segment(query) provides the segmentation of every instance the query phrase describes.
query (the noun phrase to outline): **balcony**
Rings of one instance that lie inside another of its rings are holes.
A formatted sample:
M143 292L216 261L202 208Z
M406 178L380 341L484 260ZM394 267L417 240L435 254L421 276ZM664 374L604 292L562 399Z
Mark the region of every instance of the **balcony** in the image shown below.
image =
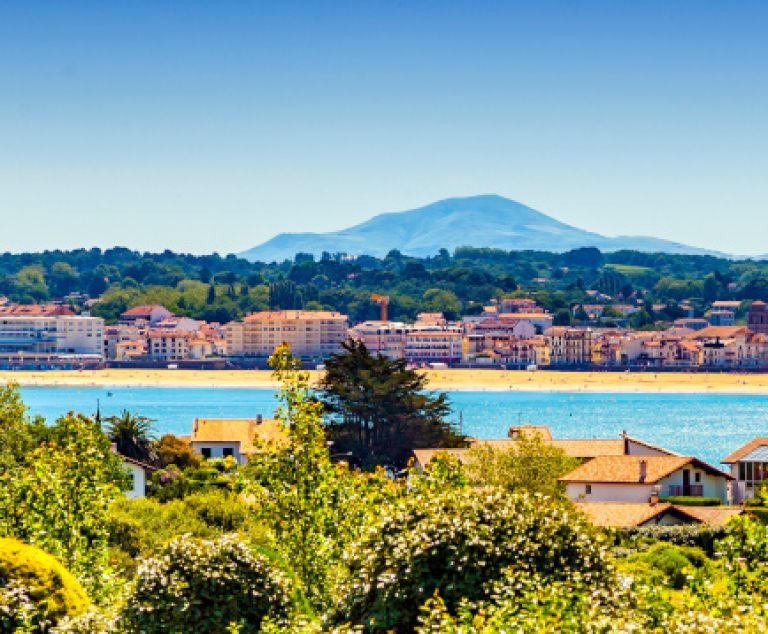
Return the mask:
M688 486L680 485L669 485L669 496L682 496L703 497L703 485L699 484L693 484Z

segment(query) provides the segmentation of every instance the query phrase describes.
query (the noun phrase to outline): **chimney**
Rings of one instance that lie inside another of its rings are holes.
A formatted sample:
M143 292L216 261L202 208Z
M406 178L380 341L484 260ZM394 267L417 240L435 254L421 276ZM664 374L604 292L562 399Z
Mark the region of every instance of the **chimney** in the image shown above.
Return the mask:
M640 472L639 477L639 482L643 483L646 479L647 475L647 461L642 459L639 463Z
M658 493L654 492L650 495L649 500L650 507L651 506L655 506L657 505L659 501L659 497Z
M258 414L256 418L256 421L257 425L261 425L263 421L263 419L262 414Z

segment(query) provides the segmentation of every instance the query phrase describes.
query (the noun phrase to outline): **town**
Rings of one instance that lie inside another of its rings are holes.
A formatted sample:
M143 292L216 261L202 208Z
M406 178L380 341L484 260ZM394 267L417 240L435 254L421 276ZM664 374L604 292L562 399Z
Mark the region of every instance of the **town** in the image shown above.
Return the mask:
M419 313L414 323L388 320L388 297L374 294L371 299L380 305L380 319L352 324L347 315L327 310L277 310L248 313L242 320L225 323L207 322L173 314L162 305L137 305L122 312L116 323L107 325L103 318L89 315L94 300L77 309L65 303L15 304L0 297L0 369L72 369L110 367L262 368L276 346L285 342L307 367L321 366L329 356L340 351L341 343L350 338L363 343L371 352L405 360L413 366L525 369L684 370L768 371L768 305L761 301L715 300L703 316L694 318L694 308L683 302L677 308L689 316L678 318L662 329L632 330L625 322L643 306L607 302L576 305L572 310L580 325L554 326L554 317L531 298L511 298L492 301L479 312L451 322L441 312ZM613 325L604 325L609 316ZM737 314L745 317L737 324Z

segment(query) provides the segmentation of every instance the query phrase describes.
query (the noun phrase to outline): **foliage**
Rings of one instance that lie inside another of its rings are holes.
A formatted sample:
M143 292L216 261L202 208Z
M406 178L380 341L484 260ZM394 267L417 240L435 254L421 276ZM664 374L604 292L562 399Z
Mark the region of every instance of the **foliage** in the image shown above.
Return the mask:
M173 465L181 469L191 467L196 468L200 466L201 458L191 447L189 443L182 439L172 434L164 434L157 443L156 448L157 455L159 462L162 467Z
M576 468L580 463L577 459L568 457L563 450L545 442L538 433L524 433L508 448L498 449L486 444L479 443L469 450L467 459L466 472L473 483L497 486L511 492L536 492L555 497L564 496L564 488L557 479Z
M673 588L680 589L686 584L688 573L694 568L700 568L708 566L708 560L704 552L699 548L687 546L679 546L671 544L657 543L652 546L645 552L632 555L626 559L628 564L635 565L634 571L640 570L644 566L652 575L654 580L661 579ZM658 576L652 574L658 572Z
M610 570L603 541L577 513L540 495L508 494L497 489L460 489L426 495L415 494L389 504L382 512L379 520L369 525L362 537L347 550L344 560L348 573L341 582L334 617L335 622L362 623L370 631L411 631L416 624L420 605L438 591L450 611L464 601L478 601L491 596L494 583L513 571L522 577L537 575L549 582L563 581L575 576L598 587L609 575Z
M147 463L154 461L156 454L153 442L151 427L152 420L146 417L133 414L124 409L120 416L113 416L106 419L107 425L106 433L112 442L116 443L118 453L125 456Z
M202 540L190 538L175 539L156 554L140 564L135 586L128 597L121 617L122 627L130 631L167 632L206 632L212 634L228 632L230 623L238 624L240 632L258 632L262 620L268 616L279 619L287 618L291 610L291 597L286 576L265 556L252 553L246 545L233 536L226 536L213 540Z
M26 413L26 407L23 402L18 387L14 384L0 386L0 471L11 469L24 461L26 456L36 445L40 436L44 433L44 422L40 419L28 420Z
M636 548L638 544L642 545L659 541L684 546L699 547L709 556L714 556L717 540L724 538L727 533L727 528L720 526L711 526L703 525L654 525L635 527L624 529L617 534L623 542L628 545Z
M449 447L464 446L466 442L445 419L450 410L445 394L432 395L425 392L427 379L421 374L407 368L406 360L389 358L380 354L372 355L362 342L351 340L343 343L343 352L331 356L325 363L326 370L320 385L323 402L331 416L328 425L328 434L334 443L333 450L340 452L352 452L364 465L389 464L404 466L414 449L428 447Z
M109 585L106 563L108 552L105 522L109 503L119 495L119 487L114 478L116 457L111 453L108 440L93 421L82 416L68 415L57 423L54 439L32 451L23 465L0 473L0 533L37 544L64 562L86 586L89 591L99 593Z
M718 506L722 504L722 502L719 498L711 497L681 496L669 496L661 498L661 501L684 506Z
M728 535L717 544L718 550L721 554L736 590L740 592L757 592L768 598L768 589L765 584L765 578L768 571L768 527L747 515L733 517L729 522L729 528Z
M391 495L389 483L379 474L359 476L350 473L345 463L333 463L328 452L322 420L322 404L311 397L307 373L298 370L298 361L291 356L288 347L280 346L272 357L275 378L282 384L279 393L282 404L275 414L287 427L288 443L275 447L266 447L252 458L241 474L237 489L245 493L252 502L258 520L273 532L275 547L296 577L311 604L320 609L329 602L332 568L339 559L344 548L361 530L365 517L384 497Z
M34 546L23 543L15 539L0 538L0 631L7 632L42 629L57 622L66 615L76 615L84 610L89 603L87 595L78 581L56 558Z

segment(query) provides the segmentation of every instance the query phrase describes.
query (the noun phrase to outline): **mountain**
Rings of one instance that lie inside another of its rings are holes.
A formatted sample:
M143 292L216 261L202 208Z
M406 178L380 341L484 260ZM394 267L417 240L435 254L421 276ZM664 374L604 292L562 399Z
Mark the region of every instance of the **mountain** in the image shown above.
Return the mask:
M594 246L604 251L627 249L649 252L662 252L675 254L724 255L719 253L653 237L637 236L608 237L571 226L515 201L496 195L481 195L443 200L414 210L380 214L363 223L341 231L325 233L283 233L239 255L252 261L280 261L293 258L299 251L320 256L324 250L330 253L343 252L352 255L365 254L382 257L395 248L408 255L421 256L435 255L442 247L452 251L459 246L490 247L508 250L536 250L561 252L580 247Z

